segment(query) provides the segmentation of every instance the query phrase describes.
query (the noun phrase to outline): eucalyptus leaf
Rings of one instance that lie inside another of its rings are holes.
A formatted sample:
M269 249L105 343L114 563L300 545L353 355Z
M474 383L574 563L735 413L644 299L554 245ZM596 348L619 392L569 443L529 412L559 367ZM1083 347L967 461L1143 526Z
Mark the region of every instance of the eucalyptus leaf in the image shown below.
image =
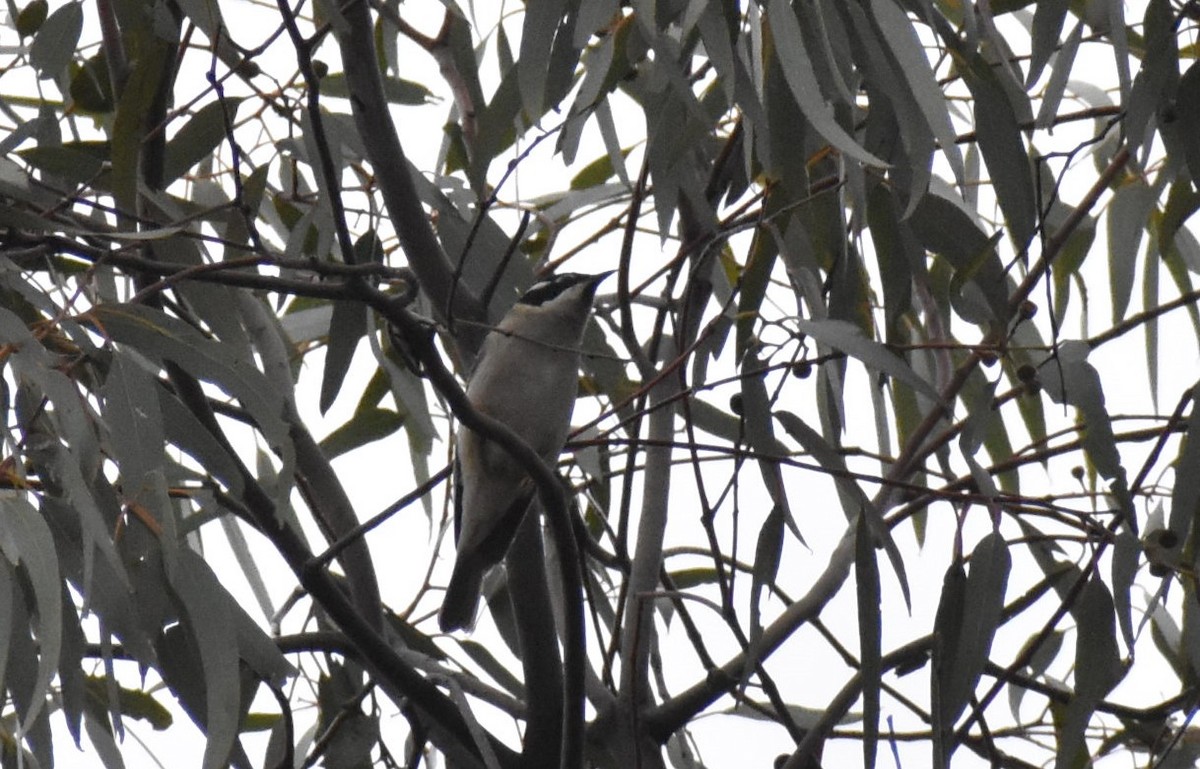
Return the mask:
M881 344L864 336L858 325L840 320L811 320L799 319L794 322L797 330L825 345L832 347L862 362L869 368L888 375L909 386L919 393L928 397L936 403L940 402L940 396L930 383L916 374L907 364Z
M0 495L0 508L3 512L4 525L0 527L0 548L12 566L22 568L33 594L26 598L37 617L36 634L38 641L37 670L30 696L31 706L23 713L20 729L27 732L39 716L50 692L50 686L59 665L63 641L62 585L53 538L44 519L27 501L17 496ZM13 626L12 633L26 633L31 629Z
M83 26L83 17L82 4L78 2L67 2L50 14L40 26L29 50L29 61L42 79L54 78L64 71L75 53Z
M1113 599L1107 587L1098 579L1093 578L1088 581L1079 597L1075 615L1078 623L1076 645L1075 672L1075 695L1067 706L1059 732L1059 738L1055 764L1055 769L1066 769L1077 766L1081 759L1086 760L1087 749L1085 733L1095 708L1122 678L1123 672L1117 646Z
M795 14L786 0L769 0L767 14L771 32L775 41L775 53L779 58L785 78L798 105L815 130L832 145L849 156L867 165L879 168L887 167L887 163L863 149L837 122L830 107L817 85L817 76L804 41L800 26Z

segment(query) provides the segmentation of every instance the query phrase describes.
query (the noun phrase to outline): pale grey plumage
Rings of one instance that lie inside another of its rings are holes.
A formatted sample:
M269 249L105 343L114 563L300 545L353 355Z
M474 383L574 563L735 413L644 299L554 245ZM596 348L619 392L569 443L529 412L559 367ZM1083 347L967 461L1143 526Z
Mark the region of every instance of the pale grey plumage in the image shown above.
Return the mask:
M565 444L577 391L580 346L597 286L608 273L597 275L560 274L533 286L486 337L466 392L475 409L507 425L545 460L553 463ZM531 481L504 449L461 427L456 438L457 550L456 562L438 620L444 633L472 625L485 572L502 559L535 491Z

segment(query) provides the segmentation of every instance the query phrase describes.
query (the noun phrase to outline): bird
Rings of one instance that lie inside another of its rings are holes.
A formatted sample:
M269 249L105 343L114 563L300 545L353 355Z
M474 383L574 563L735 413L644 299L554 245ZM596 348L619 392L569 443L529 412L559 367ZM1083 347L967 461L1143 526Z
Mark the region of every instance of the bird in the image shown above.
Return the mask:
M465 392L474 409L505 424L547 463L554 463L565 444L577 394L580 347L598 286L611 272L597 274L555 273L532 285L485 337ZM456 560L439 615L439 626L445 634L473 626L484 574L503 559L536 490L530 477L503 447L460 425L456 436L455 469L455 504Z

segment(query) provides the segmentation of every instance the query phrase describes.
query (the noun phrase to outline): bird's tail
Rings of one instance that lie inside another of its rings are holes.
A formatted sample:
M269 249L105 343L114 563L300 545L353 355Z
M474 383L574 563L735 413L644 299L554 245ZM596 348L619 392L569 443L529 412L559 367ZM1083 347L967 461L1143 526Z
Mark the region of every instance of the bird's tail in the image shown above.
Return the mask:
M460 629L467 629L473 625L475 614L481 591L483 573L460 558L456 564L445 593L441 610L439 614L439 625L442 631L448 633Z

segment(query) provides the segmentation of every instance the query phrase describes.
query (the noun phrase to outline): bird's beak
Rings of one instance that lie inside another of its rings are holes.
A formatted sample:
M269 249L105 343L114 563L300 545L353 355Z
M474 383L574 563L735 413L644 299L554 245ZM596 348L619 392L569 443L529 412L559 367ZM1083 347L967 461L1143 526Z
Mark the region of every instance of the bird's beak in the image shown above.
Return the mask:
M587 282L589 293L594 297L600 283L615 272L615 270L609 270L597 274L591 277Z

